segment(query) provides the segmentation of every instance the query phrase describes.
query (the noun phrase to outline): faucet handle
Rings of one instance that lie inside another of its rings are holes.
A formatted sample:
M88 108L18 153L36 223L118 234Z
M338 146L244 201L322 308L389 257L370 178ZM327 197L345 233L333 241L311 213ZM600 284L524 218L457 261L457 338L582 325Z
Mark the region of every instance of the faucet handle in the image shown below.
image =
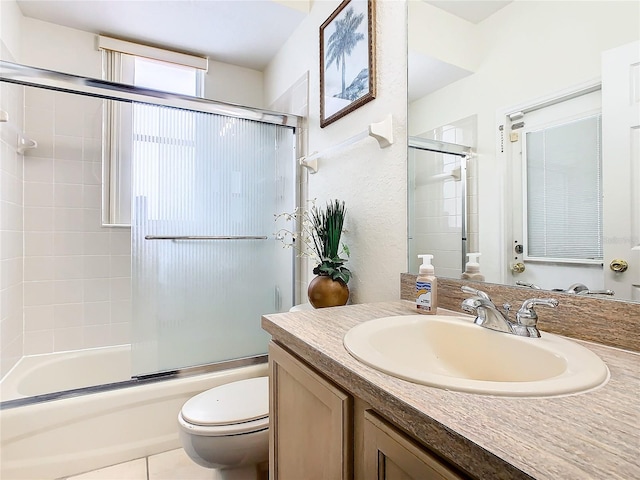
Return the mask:
M460 287L463 292L472 294L489 301L490 303L491 301L489 295L485 292L481 290L475 289L466 285L464 285Z
M558 300L551 298L533 298L525 300L516 315L517 322L522 325L527 326L535 326L537 323L538 317L534 308L536 305L540 305L554 308L558 306Z

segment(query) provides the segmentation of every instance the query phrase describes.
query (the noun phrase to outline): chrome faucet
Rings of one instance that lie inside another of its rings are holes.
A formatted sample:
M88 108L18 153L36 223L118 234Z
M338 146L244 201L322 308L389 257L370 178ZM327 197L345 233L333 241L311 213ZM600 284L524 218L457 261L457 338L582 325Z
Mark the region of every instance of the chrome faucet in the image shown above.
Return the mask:
M532 283L530 283L522 281L516 281L516 285L520 286L524 286L533 289L540 289L542 288Z
M575 283L570 286L565 290L558 290L566 293L570 293L578 295L608 295L612 296L616 293L613 291L608 289L604 290L593 290L589 289L586 285L579 283Z
M514 322L508 319L508 314L511 307L508 303L504 305L506 313L502 313L491 300L487 293L467 286L461 286L462 291L475 295L462 301L461 308L466 312L471 313L476 315L475 324L497 331L526 337L539 338L541 334L537 328L538 317L534 307L540 305L551 307L555 307L559 304L557 300L549 298L544 299L536 298L525 300L516 314L516 321Z

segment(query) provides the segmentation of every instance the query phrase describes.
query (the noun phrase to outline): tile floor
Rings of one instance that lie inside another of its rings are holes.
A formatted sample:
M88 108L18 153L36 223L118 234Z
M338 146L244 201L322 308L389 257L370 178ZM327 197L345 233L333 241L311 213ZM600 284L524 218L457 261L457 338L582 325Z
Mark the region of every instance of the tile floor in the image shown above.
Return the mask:
M70 477L66 477L66 480L215 480L219 478L215 470L202 467L194 463L181 448L155 455L138 459Z

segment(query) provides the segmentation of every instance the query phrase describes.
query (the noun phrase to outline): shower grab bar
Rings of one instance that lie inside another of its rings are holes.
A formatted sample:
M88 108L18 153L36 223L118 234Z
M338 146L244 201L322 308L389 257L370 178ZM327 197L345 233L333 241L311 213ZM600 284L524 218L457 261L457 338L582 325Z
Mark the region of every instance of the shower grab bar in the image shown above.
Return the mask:
M144 240L266 240L269 238L266 236L162 236L146 235Z

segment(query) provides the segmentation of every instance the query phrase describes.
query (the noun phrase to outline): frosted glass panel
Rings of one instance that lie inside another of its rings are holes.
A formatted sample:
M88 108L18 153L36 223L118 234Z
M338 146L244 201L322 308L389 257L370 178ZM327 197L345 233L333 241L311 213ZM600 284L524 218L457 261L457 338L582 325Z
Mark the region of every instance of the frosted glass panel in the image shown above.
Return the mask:
M526 134L527 186L527 215L528 257L582 260L602 259L602 200L600 115L598 115Z
M288 310L292 304L294 258L291 251L284 251L274 237L274 214L294 209L294 133L290 128L190 111L147 105L134 105L133 176L133 288L134 318L133 369L135 376L266 353L268 336L260 327L261 314ZM184 239L166 239L162 237L207 237Z

